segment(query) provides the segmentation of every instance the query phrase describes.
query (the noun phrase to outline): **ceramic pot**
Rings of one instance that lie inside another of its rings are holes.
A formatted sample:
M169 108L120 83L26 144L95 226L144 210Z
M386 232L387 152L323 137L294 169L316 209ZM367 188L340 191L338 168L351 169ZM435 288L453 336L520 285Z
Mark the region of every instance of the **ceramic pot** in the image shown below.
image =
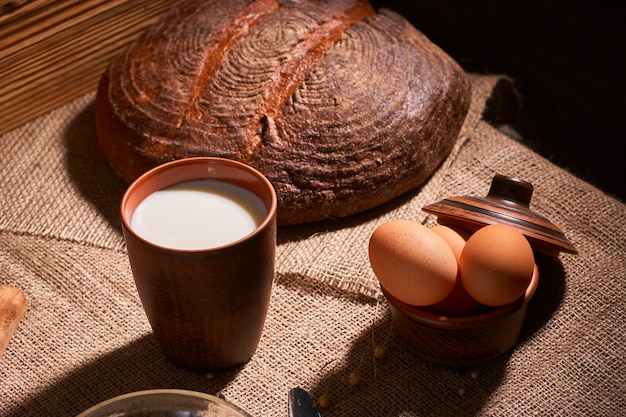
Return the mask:
M150 170L131 184L122 199L121 212L122 227L131 267L138 293L156 339L167 358L180 367L200 372L205 372L232 367L248 361L255 351L263 331L275 269L276 227L277 198L272 185L261 173L242 163L221 158L199 157L173 161ZM216 180L226 182L245 188L258 196L267 207L267 215L254 231L239 240L214 248L193 250L173 249L157 245L141 237L131 226L131 218L137 206L152 193L172 185L194 180Z
M432 307L418 307L409 305L398 300L382 288L383 292L389 303L395 329L405 346L420 358L433 362L446 365L473 365L491 360L503 354L513 347L519 338L525 320L528 304L536 290L540 278L536 267L535 273L524 295L512 303L497 308L482 306L472 313L458 316L445 315Z

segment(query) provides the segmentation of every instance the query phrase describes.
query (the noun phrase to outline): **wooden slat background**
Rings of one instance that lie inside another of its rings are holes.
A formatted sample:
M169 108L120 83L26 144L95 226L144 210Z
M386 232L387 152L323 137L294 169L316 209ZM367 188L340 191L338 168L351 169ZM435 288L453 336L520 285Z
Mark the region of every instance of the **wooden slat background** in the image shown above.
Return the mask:
M17 126L95 88L110 59L119 53L121 49L164 12L175 4L176 0L32 0L28 1L0 1L0 134Z

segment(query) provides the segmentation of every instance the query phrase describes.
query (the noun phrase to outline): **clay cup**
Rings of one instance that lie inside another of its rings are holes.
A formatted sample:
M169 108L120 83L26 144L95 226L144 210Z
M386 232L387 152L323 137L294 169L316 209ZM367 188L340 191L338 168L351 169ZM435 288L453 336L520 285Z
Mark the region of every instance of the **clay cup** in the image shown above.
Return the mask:
M120 209L122 229L132 272L138 293L155 338L166 358L179 367L199 372L209 372L233 367L245 363L253 356L261 337L268 308L275 269L277 197L271 183L260 173L248 165L231 160L212 157L196 157L177 160L160 165L142 175L130 185L123 196ZM217 180L242 187L260 197L268 212L254 231L239 239L217 247L198 249L175 249L154 243L133 230L131 220L136 207L152 193L173 185L196 180Z

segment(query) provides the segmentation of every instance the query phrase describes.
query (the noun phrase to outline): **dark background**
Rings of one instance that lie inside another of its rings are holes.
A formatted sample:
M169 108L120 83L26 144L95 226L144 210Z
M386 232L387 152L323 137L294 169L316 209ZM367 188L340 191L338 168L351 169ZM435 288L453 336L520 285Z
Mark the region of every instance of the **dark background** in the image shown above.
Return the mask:
M619 2L601 2L529 1L525 2L441 0L434 2L416 2L392 0L370 0L374 8L386 7L398 12L451 56L468 72L506 74L512 77L522 98L521 116L516 127L530 148L609 194L626 202L626 163L623 143L626 136L625 115L626 73L623 62L626 57L624 30L626 15Z

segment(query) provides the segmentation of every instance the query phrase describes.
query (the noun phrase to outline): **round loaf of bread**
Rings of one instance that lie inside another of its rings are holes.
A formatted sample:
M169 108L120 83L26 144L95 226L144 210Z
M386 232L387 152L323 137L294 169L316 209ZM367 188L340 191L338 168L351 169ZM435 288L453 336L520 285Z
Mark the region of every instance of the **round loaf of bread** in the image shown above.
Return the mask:
M400 15L386 8L375 11L367 1L349 0L228 0L185 0L175 6L113 60L100 80L95 105L98 143L115 173L129 182L156 165L176 159L197 156L218 156L245 162L262 172L273 183L279 199L278 220L282 226L351 215L380 205L422 184L451 151L469 107L470 82L459 65Z

